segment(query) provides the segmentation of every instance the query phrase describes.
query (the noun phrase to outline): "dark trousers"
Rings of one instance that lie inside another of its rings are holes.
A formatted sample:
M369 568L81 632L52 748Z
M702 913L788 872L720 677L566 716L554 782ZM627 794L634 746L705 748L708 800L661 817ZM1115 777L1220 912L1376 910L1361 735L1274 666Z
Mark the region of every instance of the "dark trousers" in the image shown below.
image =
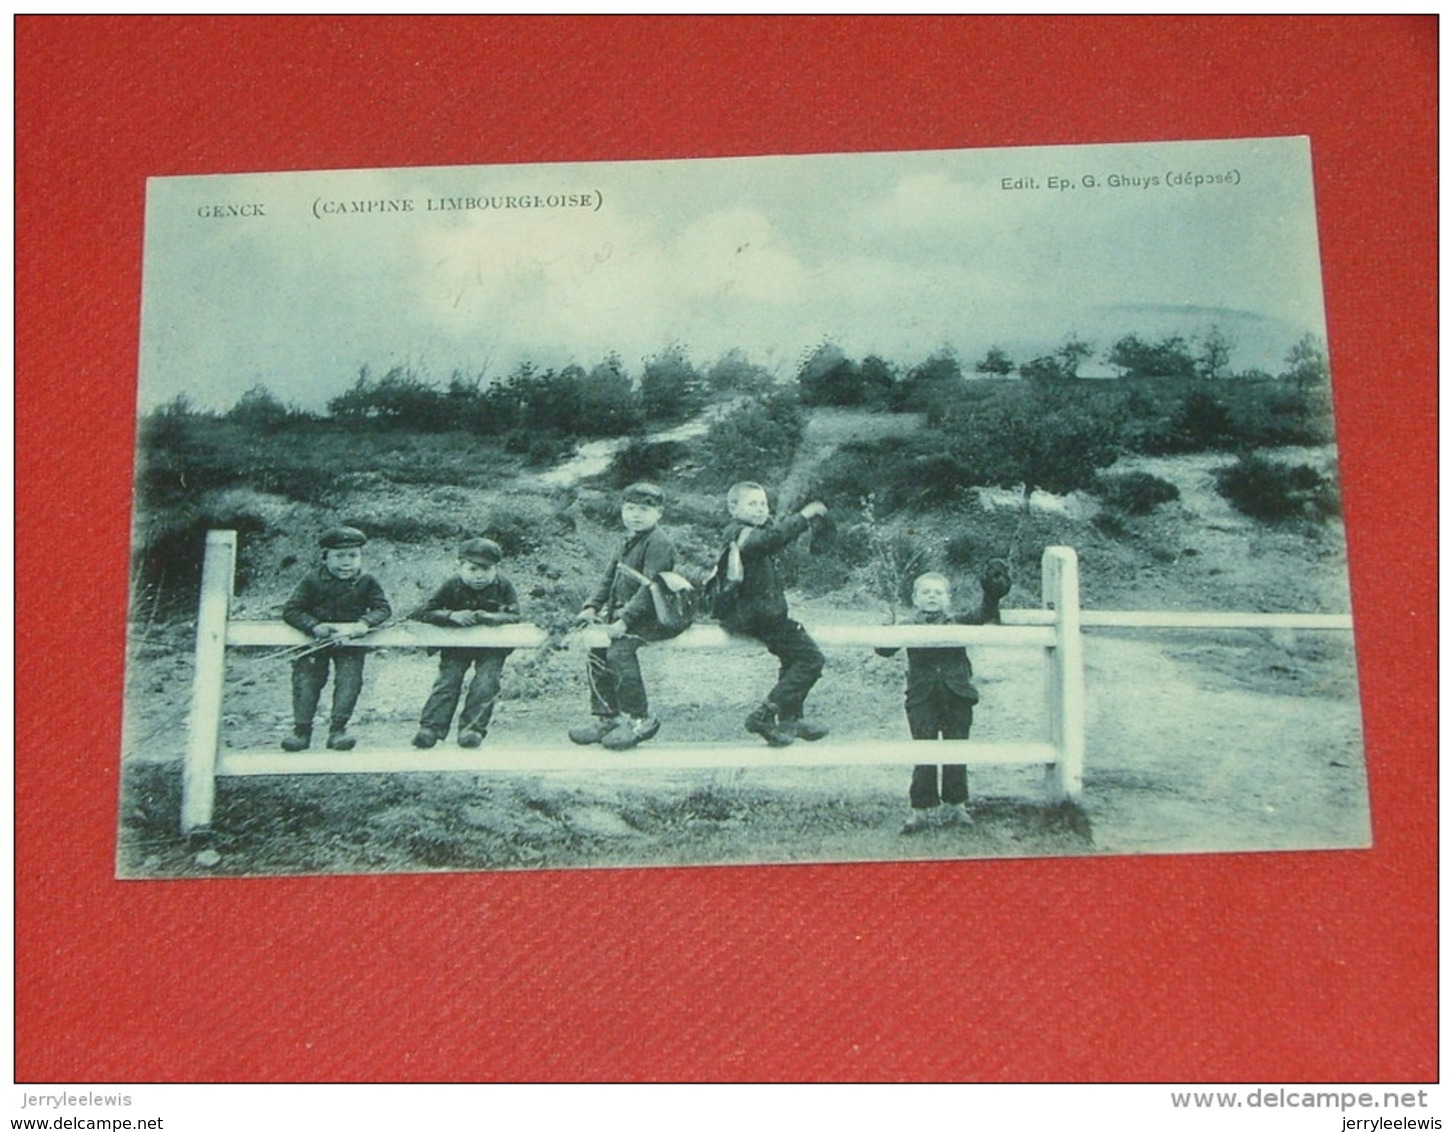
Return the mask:
M916 740L963 740L969 737L973 716L973 706L968 700L940 686L924 696L918 696L906 707L911 737ZM968 800L966 764L954 764L942 766L942 789L939 784L939 767L932 764L915 765L910 786L910 805L916 809L931 808L939 804L960 805Z
M647 694L643 682L637 651L646 642L638 636L626 635L611 642L608 648L591 648L587 664L587 674L591 695L591 710L593 715L610 717L622 713L639 718L649 715Z
M752 626L747 633L761 641L779 662L779 674L777 682L766 698L775 708L780 719L795 720L802 718L805 699L821 675L824 663L823 653L800 623L787 617L779 622Z
M499 692L503 665L511 649L454 649L444 648L439 652L439 673L421 714L420 723L442 737L448 734L459 702L464 681L472 666L474 675L464 696L464 705L459 717L459 734L471 730L484 733L488 727Z
M330 661L335 671L330 725L331 730L342 730L350 720L361 692L366 649L330 647L302 656L292 663L292 687L294 727L301 730L311 729L323 688L327 683Z

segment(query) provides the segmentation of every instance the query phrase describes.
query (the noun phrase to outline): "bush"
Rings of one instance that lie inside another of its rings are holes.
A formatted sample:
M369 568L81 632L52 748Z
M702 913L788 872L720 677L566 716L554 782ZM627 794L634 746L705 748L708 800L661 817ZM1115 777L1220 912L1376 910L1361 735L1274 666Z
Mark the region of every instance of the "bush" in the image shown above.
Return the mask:
M270 533L268 509L238 494L223 493L193 505L158 512L138 522L132 556L134 594L150 593L152 611L163 616L185 615L195 611L200 584L206 535L211 530L235 530L239 537L239 551L235 569L235 584L239 593L245 590L255 574L254 554L257 542Z
M449 397L411 368L395 365L377 380L373 379L367 366L361 369L354 385L328 403L329 412L336 419L356 424L367 423L385 427L431 431L442 431L457 427L456 409Z
M1180 495L1178 488L1168 481L1148 473L1138 471L1111 476L1101 476L1096 479L1095 491L1106 504L1132 515L1146 515L1162 504L1177 500Z
M703 380L680 346L675 344L646 362L640 382L640 403L646 417L651 420L661 422L672 422L684 420L700 412L705 404L706 392Z
M657 481L667 478L674 468L690 456L691 449L686 443L672 441L652 442L639 439L633 439L615 453L605 474L607 482L617 488L623 488L632 483L643 480Z
M1216 470L1214 474L1218 492L1237 509L1255 518L1273 522L1297 518L1320 520L1335 516L1341 510L1335 480L1304 464L1280 464L1256 453L1244 453L1235 463Z
M1101 405L1051 384L1017 390L1012 394L981 405L962 404L949 414L944 431L951 444L948 453L960 477L971 484L1040 489L1059 494L1090 487L1099 470L1113 463L1119 452L1118 405Z
M806 427L805 418L794 397L789 394L776 395L747 402L713 423L706 435L696 446L702 470L696 477L703 487L724 487L741 480L774 483L783 475L793 459Z
M1189 393L1173 423L1173 429L1182 438L1183 452L1234 447L1237 441L1237 433L1230 410L1219 398L1204 390L1196 389Z
M1101 533L1113 539L1119 539L1126 535L1129 529L1126 512L1116 507L1108 507L1096 513L1091 520L1092 526Z
M850 579L851 569L842 559L832 554L816 556L805 554L795 557L795 585L809 595L827 594L842 588Z
M991 559L1004 556L1002 545L998 545L994 536L995 532L977 529L950 537L945 546L945 557L950 566L962 568L981 568Z
M960 449L966 447L958 436L933 428L909 436L845 443L818 468L810 493L837 508L854 509L871 494L880 516L927 511L967 503L970 489L988 482L980 462Z
M522 457L528 466L538 468L554 464L567 457L574 451L575 443L570 437L553 432L524 429L516 429L505 438L506 450Z
M522 516L507 512L494 515L486 528L486 536L498 543L506 557L514 557L539 548L545 541L546 535L537 524Z
M931 425L942 421L948 407L965 387L961 366L952 350L945 348L909 370L900 383L892 388L893 407L901 411L923 412Z
M343 517L344 524L361 529L372 538L383 538L397 543L418 544L438 539L455 539L463 533L458 522L442 518L418 515L410 512L389 511L380 513L375 512L351 513Z

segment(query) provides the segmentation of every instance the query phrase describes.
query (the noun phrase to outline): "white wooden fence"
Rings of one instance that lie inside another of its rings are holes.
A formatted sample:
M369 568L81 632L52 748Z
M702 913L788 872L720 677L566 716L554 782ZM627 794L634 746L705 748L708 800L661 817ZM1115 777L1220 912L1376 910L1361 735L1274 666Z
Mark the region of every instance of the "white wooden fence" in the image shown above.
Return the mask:
M305 646L311 638L280 621L233 621L230 617L237 544L234 531L212 531L207 534L197 629L194 687L183 776L181 824L185 833L211 824L218 776L431 772L528 772L558 770L704 769L726 767L893 765L949 760L945 752L908 739L798 743L781 748L739 743L649 744L624 752L554 743L520 746L493 743L474 750L404 748L298 752L229 750L221 744L222 707L228 647ZM1049 740L990 743L971 739L956 745L951 762L1043 764L1050 800L1080 798L1086 737L1082 627L1351 629L1350 615L1080 611L1077 554L1069 547L1049 547L1042 556L1042 610L1004 610L1002 626L813 626L811 635L823 647L1019 646L1044 650ZM528 624L494 627L446 628L410 623L386 627L349 643L368 648L486 647L537 648L549 639L543 630ZM652 649L761 649L714 626L700 625ZM588 630L582 644L605 645L604 630Z

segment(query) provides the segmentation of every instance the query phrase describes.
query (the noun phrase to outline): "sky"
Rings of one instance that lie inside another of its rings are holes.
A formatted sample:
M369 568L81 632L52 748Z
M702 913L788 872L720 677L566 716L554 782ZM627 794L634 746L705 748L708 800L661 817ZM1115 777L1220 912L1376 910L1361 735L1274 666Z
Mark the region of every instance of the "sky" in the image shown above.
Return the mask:
M182 394L202 408L225 409L258 383L289 403L320 410L367 366L376 376L402 364L441 384L454 372L501 379L526 359L539 366L592 365L615 352L635 374L645 359L677 344L702 367L734 348L785 377L824 339L857 358L873 353L904 367L949 347L968 368L996 345L1018 363L1051 350L1073 332L1092 344L1097 362L1123 334L1200 336L1215 326L1233 341L1231 367L1279 371L1291 343L1308 332L1325 337L1310 153L1304 137L1210 142L580 164L394 169L151 179L148 183L139 386L142 412Z

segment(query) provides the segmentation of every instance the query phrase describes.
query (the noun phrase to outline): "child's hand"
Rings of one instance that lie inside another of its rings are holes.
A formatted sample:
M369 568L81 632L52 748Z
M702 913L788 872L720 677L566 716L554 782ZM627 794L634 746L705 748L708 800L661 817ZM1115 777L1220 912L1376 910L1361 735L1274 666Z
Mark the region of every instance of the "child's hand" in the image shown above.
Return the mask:
M606 631L609 638L613 640L619 639L626 634L626 624L622 619L618 619L606 625Z
M373 627L366 622L361 621L350 623L346 623L338 627L338 631L341 636L348 637L353 637L363 635L372 631Z
M314 626L312 630L312 635L321 640L332 638L337 635L337 631L331 623L320 623Z
M573 628L578 630L587 628L599 623L599 616L597 610L593 607L586 607L577 615L573 624Z
M800 514L805 518L809 520L827 514L827 508L825 504L820 501L812 501L802 508Z
M997 600L1007 595L1012 586L1008 564L1002 559L994 559L987 564L980 578L981 586L986 597Z

